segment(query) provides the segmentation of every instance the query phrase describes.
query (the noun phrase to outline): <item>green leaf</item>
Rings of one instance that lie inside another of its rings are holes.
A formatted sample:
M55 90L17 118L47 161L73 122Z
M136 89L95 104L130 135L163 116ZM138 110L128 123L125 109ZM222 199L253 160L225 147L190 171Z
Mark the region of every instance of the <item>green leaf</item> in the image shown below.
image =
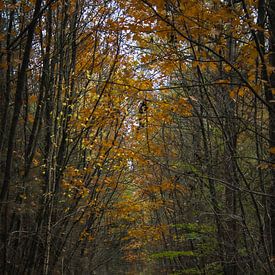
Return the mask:
M156 259L163 258L168 258L172 259L176 257L182 256L186 256L188 257L192 256L196 256L194 252L192 251L162 251L164 252L155 253L151 255L151 257Z

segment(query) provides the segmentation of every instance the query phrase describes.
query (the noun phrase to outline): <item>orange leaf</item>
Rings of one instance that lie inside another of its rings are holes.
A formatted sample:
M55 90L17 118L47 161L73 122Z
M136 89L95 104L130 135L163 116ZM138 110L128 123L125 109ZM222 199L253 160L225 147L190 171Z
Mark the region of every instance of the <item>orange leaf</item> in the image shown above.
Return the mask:
M4 8L4 1L2 0L0 0L0 10L3 10Z
M269 151L271 154L275 154L275 147L271 147L270 146Z
M37 96L35 95L31 95L29 98L29 103L33 103L37 101Z

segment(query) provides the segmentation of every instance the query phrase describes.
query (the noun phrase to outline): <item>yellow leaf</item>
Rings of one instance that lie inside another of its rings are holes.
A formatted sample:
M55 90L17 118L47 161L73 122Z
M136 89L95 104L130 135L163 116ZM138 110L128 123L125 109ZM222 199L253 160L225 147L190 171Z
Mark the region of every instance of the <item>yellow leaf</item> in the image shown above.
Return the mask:
M224 67L225 72L230 72L231 70L231 65L230 67L227 63Z
M34 116L31 114L29 114L28 119L29 122L33 123L34 121Z
M229 93L229 95L231 99L235 99L236 97L236 91L235 90L231 90Z
M199 64L199 62L197 61L193 61L192 66L194 68L196 68Z
M226 79L218 79L220 80L216 80L215 83L218 84L229 84L230 82L230 80Z
M247 87L241 87L238 92L238 95L242 97L249 91Z

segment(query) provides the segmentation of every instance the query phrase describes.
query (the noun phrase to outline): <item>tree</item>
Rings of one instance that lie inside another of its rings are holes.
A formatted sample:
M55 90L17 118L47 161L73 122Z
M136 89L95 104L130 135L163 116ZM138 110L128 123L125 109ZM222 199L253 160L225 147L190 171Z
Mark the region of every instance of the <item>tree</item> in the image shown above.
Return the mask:
M3 33L0 37L0 100L0 162L1 268L4 274L23 273L38 274L106 272L115 273L133 271L177 273L182 274L215 274L274 273L275 230L274 193L275 120L274 113L274 1L182 1L166 0L96 1L76 0L38 1L0 1L0 27Z

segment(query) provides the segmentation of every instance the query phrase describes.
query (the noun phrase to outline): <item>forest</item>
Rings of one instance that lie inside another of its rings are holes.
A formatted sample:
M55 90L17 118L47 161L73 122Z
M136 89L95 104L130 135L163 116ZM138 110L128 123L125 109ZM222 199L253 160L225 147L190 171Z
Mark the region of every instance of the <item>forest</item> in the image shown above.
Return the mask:
M79 274L120 275L191 274L211 275L275 274L275 0L10 0L0 0L0 275L51 275Z

